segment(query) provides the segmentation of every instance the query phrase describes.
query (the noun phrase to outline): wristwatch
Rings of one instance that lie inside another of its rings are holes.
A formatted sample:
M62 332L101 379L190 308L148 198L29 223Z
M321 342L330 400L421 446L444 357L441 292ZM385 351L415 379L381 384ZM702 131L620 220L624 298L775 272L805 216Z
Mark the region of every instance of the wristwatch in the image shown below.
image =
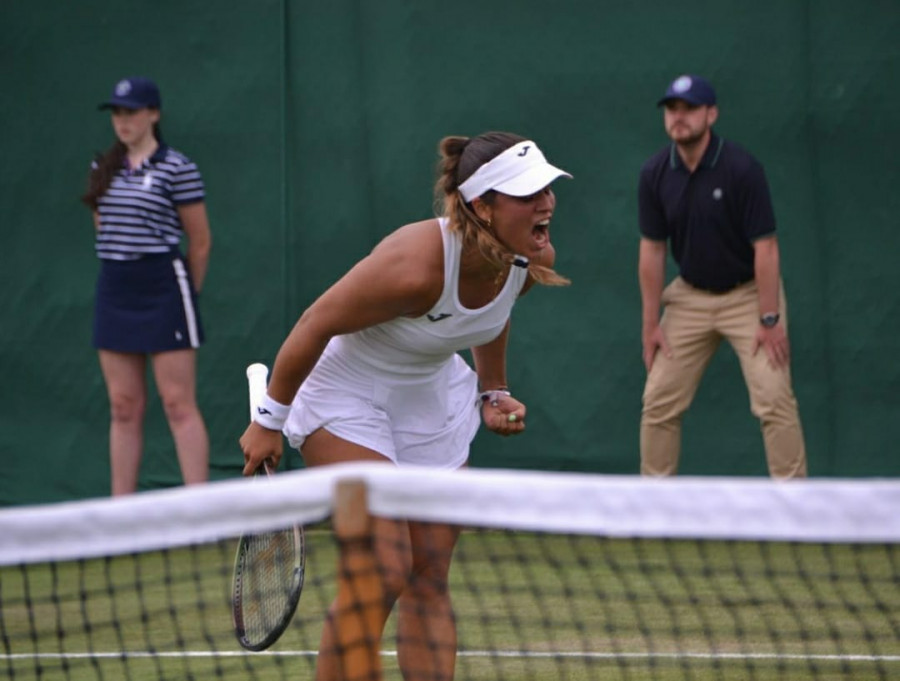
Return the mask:
M760 324L766 328L771 328L775 326L778 322L780 318L780 313L767 313L760 317Z

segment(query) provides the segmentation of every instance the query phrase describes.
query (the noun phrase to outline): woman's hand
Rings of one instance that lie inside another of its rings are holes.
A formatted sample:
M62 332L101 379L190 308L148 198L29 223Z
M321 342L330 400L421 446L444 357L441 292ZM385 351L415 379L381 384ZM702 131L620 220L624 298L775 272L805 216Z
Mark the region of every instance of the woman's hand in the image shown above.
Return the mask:
M252 422L245 431L239 441L244 455L245 465L243 471L244 476L251 476L264 462L268 462L272 470L277 468L283 453L283 437L281 432L265 428L257 423Z
M487 428L495 433L505 436L514 435L524 431L525 425L526 408L524 404L512 397L501 393L496 393L494 399L485 400L482 406L482 417Z

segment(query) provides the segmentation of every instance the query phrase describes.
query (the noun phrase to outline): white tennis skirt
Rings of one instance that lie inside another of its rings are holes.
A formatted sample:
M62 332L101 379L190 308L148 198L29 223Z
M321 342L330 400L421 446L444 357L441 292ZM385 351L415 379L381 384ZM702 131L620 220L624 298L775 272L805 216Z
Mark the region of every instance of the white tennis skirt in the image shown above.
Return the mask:
M336 436L375 451L399 465L416 465L444 469L453 469L463 466L468 459L470 446L482 419L477 405L477 376L461 356L455 354L432 375L412 377L386 374L341 356L340 352L331 352L331 344L298 392L283 430L291 446L300 449L306 437L321 427Z

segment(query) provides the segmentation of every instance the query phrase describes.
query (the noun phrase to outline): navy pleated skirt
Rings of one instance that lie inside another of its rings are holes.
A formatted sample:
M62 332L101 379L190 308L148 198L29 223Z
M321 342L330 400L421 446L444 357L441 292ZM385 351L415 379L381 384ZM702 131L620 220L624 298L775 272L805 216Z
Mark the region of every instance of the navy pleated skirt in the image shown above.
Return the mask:
M94 348L131 353L152 353L199 347L204 339L197 303L197 296L184 259L178 251L164 254L146 256L137 260L121 261L102 259L96 289L93 340Z

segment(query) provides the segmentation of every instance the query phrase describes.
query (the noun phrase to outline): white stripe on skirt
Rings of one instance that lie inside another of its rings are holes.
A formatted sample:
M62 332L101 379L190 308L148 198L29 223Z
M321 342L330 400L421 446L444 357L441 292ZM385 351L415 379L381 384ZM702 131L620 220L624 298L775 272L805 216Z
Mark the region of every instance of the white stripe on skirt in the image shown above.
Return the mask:
M173 262L177 280L181 295L187 324L191 347L198 348L200 344L197 325L190 284L188 278L186 269L182 260L176 258Z

